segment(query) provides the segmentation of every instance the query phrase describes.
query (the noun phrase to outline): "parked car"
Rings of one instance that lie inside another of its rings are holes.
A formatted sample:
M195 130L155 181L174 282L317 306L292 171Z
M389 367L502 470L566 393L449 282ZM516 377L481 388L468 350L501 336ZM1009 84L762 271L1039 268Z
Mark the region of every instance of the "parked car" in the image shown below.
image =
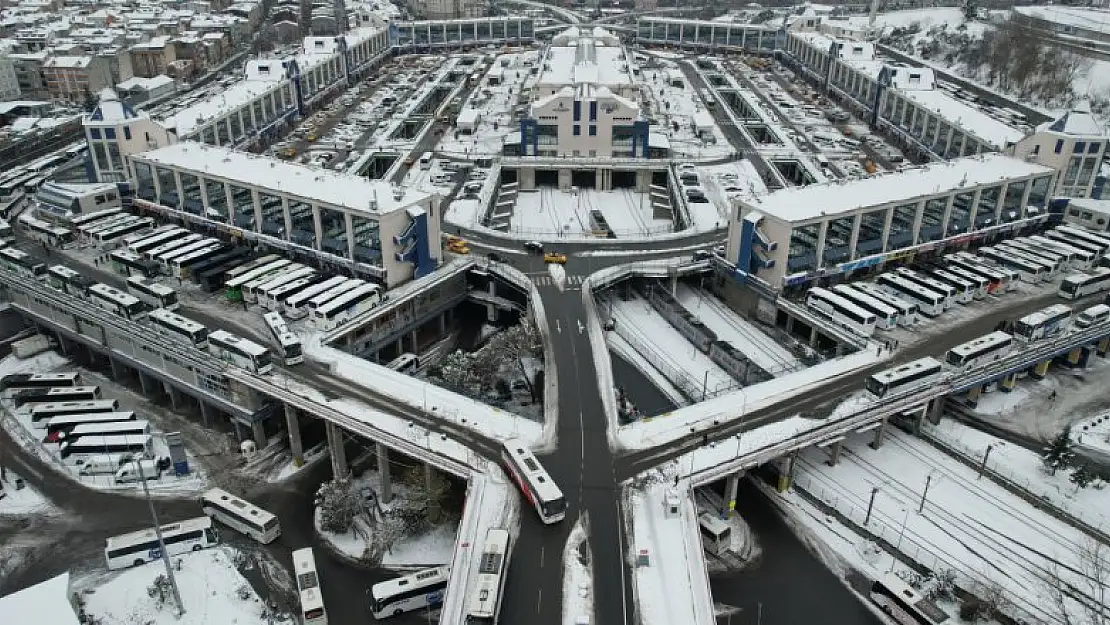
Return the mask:
M537 253L543 253L543 244L538 241L532 240L524 243L524 248L529 251Z

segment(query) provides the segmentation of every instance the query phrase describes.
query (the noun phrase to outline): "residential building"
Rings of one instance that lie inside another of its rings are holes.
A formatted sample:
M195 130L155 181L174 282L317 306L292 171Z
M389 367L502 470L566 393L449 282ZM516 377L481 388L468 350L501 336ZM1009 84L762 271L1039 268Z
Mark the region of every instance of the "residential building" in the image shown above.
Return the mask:
M19 79L16 70L15 61L8 54L0 54L0 102L5 101L15 100L19 98L21 94L19 83Z
M49 94L56 101L77 105L95 102L94 95L106 87L112 87L112 77L108 60L102 57L90 56L59 56L48 58L43 65L43 74Z
M1095 193L1101 169L1106 156L1107 138L1106 131L1090 112L1089 103L1083 102L1054 121L1042 125L1032 134L1020 140L1009 151L1017 157L1051 167L1061 172L1052 194L1076 198L1085 198L1101 194L1101 184Z

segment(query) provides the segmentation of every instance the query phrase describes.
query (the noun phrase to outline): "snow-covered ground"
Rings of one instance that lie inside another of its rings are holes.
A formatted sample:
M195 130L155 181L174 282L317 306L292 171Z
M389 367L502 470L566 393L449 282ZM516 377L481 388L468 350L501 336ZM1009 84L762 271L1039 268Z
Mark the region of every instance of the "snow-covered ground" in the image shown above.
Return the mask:
M186 611L180 618L176 617L172 597L167 597L165 605L149 595L148 589L159 575L166 574L162 562L157 561L115 573L101 573L75 582L74 586L85 602L86 612L108 623L155 625L211 625L215 624L262 625L292 622L289 617L278 615L268 618L266 605L234 567L234 549L222 546L174 557L173 562L181 564L174 573Z
M944 419L936 426L926 421L923 432L927 435L962 453L970 459L978 460L987 457L987 469L1027 491L1095 527L1110 532L1110 489L1090 487L1079 489L1069 481L1069 471L1060 470L1053 474L1047 471L1040 455L1022 447L1009 443L952 419ZM1094 436L1095 440L1105 440L1105 432L1102 437ZM1103 424L1110 423L1110 419L1104 419Z
M592 557L588 552L589 545L583 522L585 517L581 515L572 529L563 552L564 571L563 588L563 625L581 625L593 622L593 574L589 563ZM582 549L587 550L586 554L580 553Z
M1103 413L1076 423L1072 431L1072 436L1077 446L1092 455L1110 462L1110 413ZM1103 509L1110 516L1110 510L1104 502Z
M642 85L647 91L651 113L660 124L660 130L669 136L672 154L677 157L684 157L702 160L718 159L728 157L734 150L708 111L699 93L689 82L684 80L682 87L675 87L667 82L668 71L679 71L678 63L664 59L660 59L661 69L646 69L642 71ZM695 116L700 114L704 120L713 122L711 128L700 136L694 129ZM706 136L713 137L707 141Z
M17 473L8 468L5 473L5 481L0 484L0 516L21 516L50 514L56 510L55 506L47 499L28 485L24 484L23 488L16 489L17 480L21 479Z
M676 624L703 625L714 623L712 600L710 596L703 549L693 504L686 495L689 486L684 483L675 488L673 477L662 471L654 471L636 479L641 483L640 487L626 489L630 517L630 556L636 564L633 568L634 593L644 625L672 625ZM666 515L667 492L677 499L679 510L678 516Z
M530 74L530 66L539 60L539 50L531 50L522 52L497 55L492 66L502 69L502 82L497 85L489 85L488 70L472 92L460 112L475 109L479 115L478 127L473 134L458 134L451 132L443 136L437 148L438 153L459 157L477 155L501 155L504 138L514 133L519 133L519 125L513 123L513 109L517 102L522 89L535 82L537 76Z
M677 387L691 397L714 396L737 387L736 380L688 340L644 299L637 296L626 300L618 298L612 299L612 314L616 322L615 332L631 344L645 360L650 361Z
M729 343L763 369L777 377L803 367L802 363L787 349L765 334L755 326L707 291L696 289L685 284L679 284L676 296L681 304L717 334L718 339Z
M1085 566L1080 555L1088 538L1079 531L1042 512L989 480L978 479L976 471L941 453L927 443L893 429L888 429L885 443L876 451L869 447L872 437L869 433L847 437L838 466L828 467L826 450L808 449L800 455L795 468L795 486L811 493L860 525L864 525L930 570L954 569L966 583L1000 584L1019 615L1022 611L1039 619L1050 618L1053 611L1050 593L1045 581L1056 563L1062 580L1086 587L1076 572ZM870 520L865 513L873 500Z
M628 189L616 189L609 191L583 188L573 192L560 190L550 187L540 187L535 191L522 192L518 194L511 222L511 234L522 236L592 236L591 210L601 210L611 230L618 235L641 236L671 232L673 228L670 219L653 219L649 195Z

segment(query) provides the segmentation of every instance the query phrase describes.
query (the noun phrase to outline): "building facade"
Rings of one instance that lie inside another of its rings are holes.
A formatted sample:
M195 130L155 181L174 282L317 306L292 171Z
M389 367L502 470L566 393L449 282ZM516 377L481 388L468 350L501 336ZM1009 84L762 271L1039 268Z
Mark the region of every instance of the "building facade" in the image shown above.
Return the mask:
M83 105L95 100L95 95L105 88L112 86L112 77L108 61L102 57L92 56L55 56L47 59L43 65L43 75L48 93L56 101L73 105Z
M85 115L82 121L89 150L90 180L102 182L121 182L129 180L129 173L126 166L126 157L172 143L172 137L164 127L153 120L145 113L139 112L121 100L113 90L106 89L101 92L98 106L89 114Z
M0 101L9 101L19 99L21 92L18 77L16 73L14 60L9 56L5 54L0 54Z
M1053 194L1076 198L1099 197L1102 192L1099 173L1105 158L1107 141L1104 129L1090 112L1087 103L1081 104L1054 121L1043 125L1033 134L1019 141L1010 151L1017 157L1051 167L1060 172Z

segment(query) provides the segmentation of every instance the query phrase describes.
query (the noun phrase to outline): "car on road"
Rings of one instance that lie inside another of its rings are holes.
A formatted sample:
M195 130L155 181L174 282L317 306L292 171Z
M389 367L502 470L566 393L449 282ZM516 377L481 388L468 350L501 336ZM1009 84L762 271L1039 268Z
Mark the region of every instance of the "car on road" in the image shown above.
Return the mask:
M470 254L470 249L466 242L460 240L458 241L452 242L447 245L448 251L453 253L460 254Z
M489 252L487 255L487 259L492 262L505 262L503 257L499 254L495 252Z
M551 264L566 264L567 260L567 255L562 253L556 252L549 252L544 255L544 262Z
M537 253L541 253L543 250L543 244L538 241L532 240L524 243L524 248L529 251Z

